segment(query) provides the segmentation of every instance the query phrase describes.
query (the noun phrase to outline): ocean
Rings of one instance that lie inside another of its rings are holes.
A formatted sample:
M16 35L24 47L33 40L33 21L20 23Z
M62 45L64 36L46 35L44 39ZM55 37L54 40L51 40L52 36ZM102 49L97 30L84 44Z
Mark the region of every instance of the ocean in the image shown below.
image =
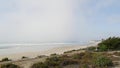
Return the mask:
M52 49L52 48L56 48L56 47L71 46L71 45L81 45L81 44L75 44L75 43L42 43L42 44L0 44L0 55L6 55L7 54L23 53L23 52L36 52L36 51L45 51L45 50ZM82 44L83 44L83 43Z

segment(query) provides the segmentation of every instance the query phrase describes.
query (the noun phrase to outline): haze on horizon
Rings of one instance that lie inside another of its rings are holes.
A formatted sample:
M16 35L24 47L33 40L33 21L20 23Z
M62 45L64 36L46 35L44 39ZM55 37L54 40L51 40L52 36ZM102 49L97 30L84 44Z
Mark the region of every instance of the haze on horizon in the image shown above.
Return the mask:
M112 36L120 36L120 0L0 0L0 43L7 42L5 43L12 42L78 42L92 40L98 40Z

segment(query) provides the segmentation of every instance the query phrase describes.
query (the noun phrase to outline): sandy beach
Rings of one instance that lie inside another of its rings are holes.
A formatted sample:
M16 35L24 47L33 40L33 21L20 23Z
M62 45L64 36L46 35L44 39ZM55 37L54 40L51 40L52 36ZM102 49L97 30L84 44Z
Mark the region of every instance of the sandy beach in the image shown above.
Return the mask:
M93 43L92 43L84 45L75 45L65 46L57 47L43 51L38 51L34 52L36 51L32 52L25 52L12 54L2 55L0 55L0 59L5 58L6 57L10 59L15 60L21 59L22 56L27 56L25 57L33 58L37 56L44 55L49 56L49 55L54 53L58 54L62 54L66 51L72 50L76 50L81 48L85 48L89 46L93 46L97 45L97 42Z

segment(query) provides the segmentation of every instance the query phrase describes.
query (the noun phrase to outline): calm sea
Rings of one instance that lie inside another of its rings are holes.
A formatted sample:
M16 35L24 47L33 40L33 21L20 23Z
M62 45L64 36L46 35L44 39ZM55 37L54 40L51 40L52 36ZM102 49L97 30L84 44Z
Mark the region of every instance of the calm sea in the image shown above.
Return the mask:
M0 55L9 54L19 53L28 52L32 52L36 51L34 52L39 51L43 51L57 47L69 46L74 45L80 45L84 43L79 44L67 43L43 43L41 44L0 44Z

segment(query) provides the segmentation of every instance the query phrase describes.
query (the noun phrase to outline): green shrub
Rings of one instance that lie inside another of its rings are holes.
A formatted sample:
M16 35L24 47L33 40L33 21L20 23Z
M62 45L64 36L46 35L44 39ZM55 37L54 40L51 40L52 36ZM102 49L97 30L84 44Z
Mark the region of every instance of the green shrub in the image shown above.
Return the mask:
M84 65L80 65L80 68L89 68L88 64L82 64Z
M94 52L92 56L94 59L99 57L104 55L103 54L103 53L96 52L95 54Z
M48 57L44 55L40 55L34 58L39 58Z
M55 56L53 57L47 58L45 62L45 64L47 64L49 66L59 66L61 62L62 61L60 57Z
M112 66L113 65L112 60L108 58L103 56L99 56L98 58L97 56L93 62L95 66L100 67Z
M65 53L71 53L75 51L78 51L76 50L72 50L64 52Z
M4 58L0 61L4 62L2 61L11 61L11 60L7 58Z
M109 37L108 39L102 40L102 42L98 44L98 45L101 51L102 50L106 50L104 51L109 50L120 50L120 38L118 37Z
M82 59L82 57L86 54L82 52L83 53L80 53L72 55L72 58L75 59Z
M70 59L66 59L62 61L62 66L63 66L74 64L78 64L78 61Z
M101 44L99 47L99 51L107 51L108 49L107 45Z
M30 67L33 68L47 68L49 67L45 64L41 62L39 62L34 64Z
M87 48L89 49L87 50L91 51L95 51L96 49L96 47L92 46Z
M25 59L29 57L24 56L20 59Z
M2 67L0 68L20 68L20 67L14 64L5 64L0 66Z
M85 53L82 58L82 59L87 58L88 59L92 59L93 53L91 52L83 52Z
M55 57L53 56L60 56L58 54L54 53L49 56Z

